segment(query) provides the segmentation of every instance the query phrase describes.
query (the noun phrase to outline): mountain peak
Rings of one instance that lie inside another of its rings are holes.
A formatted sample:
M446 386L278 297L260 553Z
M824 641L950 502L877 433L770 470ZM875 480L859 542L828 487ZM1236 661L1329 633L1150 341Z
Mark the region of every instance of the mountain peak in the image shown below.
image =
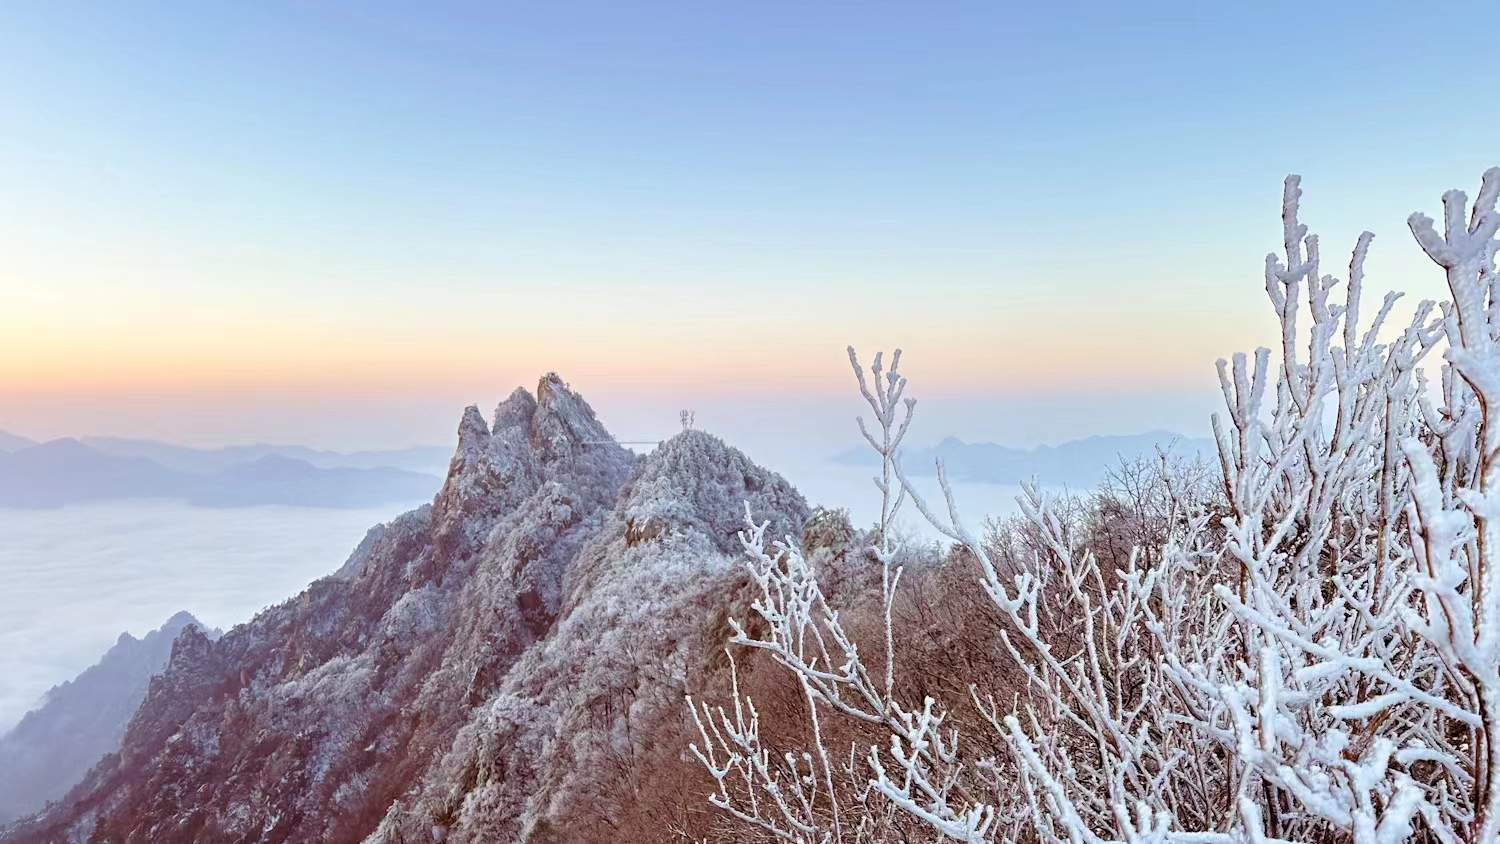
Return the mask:
M0 825L42 808L48 800L58 799L106 754L118 750L127 725L145 697L152 679L164 671L179 633L189 627L199 631L202 626L190 613L178 612L161 627L139 638L125 632L98 662L73 679L52 688L43 699L13 730L0 737Z
M204 625L189 612L184 610L176 613L168 619L162 627L161 630L170 632L174 634L180 631L189 625L193 625L203 629Z
M598 420L591 406L556 373L549 373L540 379L537 389L538 412L534 424L533 444L550 459L563 459L574 456L583 447L613 444L613 437Z
M718 652L723 615L744 593L738 542L746 508L777 537L799 534L809 514L805 500L786 481L705 431L684 431L640 459L614 441L584 399L553 373L531 391L513 390L488 426L475 407L464 410L448 478L433 504L370 532L338 575L315 582L297 598L268 609L215 642L195 625L184 626L129 722L123 742L64 801L11 829L14 842L78 839L175 841L244 839L374 841L450 840L577 841L594 816L569 818L566 806L597 802L617 735L650 735L681 723L683 680L690 666Z
M556 394L571 393L571 389L567 382L556 372L548 372L539 379L537 390L537 395L539 403L546 405L551 397Z
M497 434L503 429L521 427L529 424L537 408L538 402L524 387L517 387L510 395L496 407L491 428L492 435Z
M671 437L643 459L640 470L623 495L623 511L627 520L627 537L634 542L692 527L701 528L720 550L728 554L738 551L738 532L743 528L746 505L755 519L773 518L769 534L776 537L799 533L810 510L801 494L781 476L756 464L748 456L711 434L700 430L686 430ZM790 521L778 514L792 514Z
M34 446L38 443L28 438L2 431L0 431L0 452L11 452Z
M469 405L465 409L461 418L457 433L461 444L468 440L481 441L490 437L490 429L483 417L477 405Z
M445 484L433 505L439 548L446 557L479 543L502 513L508 512L542 483L579 472L620 480L609 482L618 486L635 458L615 442L588 404L554 372L541 377L535 396L518 387L495 410L493 427L487 426L475 406L467 408L459 427L459 442Z
M168 667L180 667L185 664L194 665L208 661L213 645L213 640L196 625L188 625L174 641Z

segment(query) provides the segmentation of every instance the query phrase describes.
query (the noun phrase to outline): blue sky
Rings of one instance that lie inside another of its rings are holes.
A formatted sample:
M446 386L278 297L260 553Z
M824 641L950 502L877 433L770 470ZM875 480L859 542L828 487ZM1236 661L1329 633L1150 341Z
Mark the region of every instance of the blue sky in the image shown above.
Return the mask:
M1436 297L1441 285L1404 233L1403 219L1500 161L1488 36L1500 18L1495 4L1053 4L837 2L558 3L542 4L285 3L7 4L0 12L0 274L0 426L36 436L111 431L193 440L442 441L464 401L487 403L555 368L630 427L649 428L684 403L717 408L724 429L773 399L833 407L848 388L842 348L905 345L913 380L948 411L930 432L1025 443L1147 427L1202 428L1213 403L1213 359L1272 339L1259 279L1264 254L1277 246L1280 179L1304 173L1307 215L1335 269L1362 227L1377 232L1370 285Z

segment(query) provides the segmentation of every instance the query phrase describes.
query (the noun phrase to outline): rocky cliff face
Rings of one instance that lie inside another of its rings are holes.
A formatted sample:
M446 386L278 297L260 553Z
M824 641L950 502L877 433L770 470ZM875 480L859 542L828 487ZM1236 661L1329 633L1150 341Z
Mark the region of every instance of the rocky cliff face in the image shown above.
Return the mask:
M558 841L610 820L611 806L596 801L604 782L677 747L652 747L648 739L657 725L681 719L685 677L721 645L723 606L737 587L735 533L747 502L780 533L797 532L808 513L804 501L786 482L704 432L685 432L642 459L615 444L584 400L551 374L531 394L519 389L501 404L488 425L475 407L465 413L446 483L432 504L373 531L342 570L213 642L189 630L176 641L168 671L154 680L121 745L57 806L10 829L3 841L187 842L192 841Z
M163 672L168 663L174 641L187 626L202 626L186 611L175 615L161 627L138 640L127 633L94 665L74 679L50 690L42 703L0 739L0 825L43 808L47 801L60 798L102 757L118 749L128 723L146 695L151 678Z

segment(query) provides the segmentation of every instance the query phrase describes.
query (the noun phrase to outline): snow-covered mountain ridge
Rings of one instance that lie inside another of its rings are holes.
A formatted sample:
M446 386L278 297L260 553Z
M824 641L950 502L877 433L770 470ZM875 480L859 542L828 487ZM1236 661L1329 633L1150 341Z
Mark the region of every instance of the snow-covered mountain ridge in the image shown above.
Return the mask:
M682 754L682 746L640 741L663 724L680 723L688 680L720 652L724 609L743 589L736 537L746 504L779 535L799 532L810 512L791 485L706 432L685 431L642 458L617 445L585 401L551 374L532 393L518 389L487 420L473 406L464 413L446 480L432 503L373 530L342 569L214 642L190 628L176 641L167 671L153 681L120 746L58 804L0 835L4 841L584 841L627 809L628 797L607 798L647 756Z

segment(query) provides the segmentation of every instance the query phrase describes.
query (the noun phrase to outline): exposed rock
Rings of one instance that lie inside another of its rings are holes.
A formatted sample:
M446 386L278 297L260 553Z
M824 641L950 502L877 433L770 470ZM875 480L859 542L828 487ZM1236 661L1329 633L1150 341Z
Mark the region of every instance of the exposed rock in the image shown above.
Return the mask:
M371 532L339 572L213 642L186 632L130 725L119 753L106 758L57 806L10 829L5 841L86 840L120 842L254 841L566 841L569 829L610 816L611 807L592 799L620 758L682 751L642 743L659 724L683 717L682 698L691 667L722 645L705 631L722 621L724 603L743 583L735 562L745 502L779 534L796 534L809 513L793 487L708 434L687 431L640 459L612 441L585 401L555 375L547 375L532 395L520 389L497 408L489 425L474 407L464 413L447 479L433 503ZM576 809L594 805L585 822Z
M99 662L75 678L50 690L40 705L0 739L0 825L43 808L47 801L60 798L102 757L117 750L132 716L145 698L152 678L164 671L173 652L173 641L187 628L202 628L192 615L180 611L159 628L138 639L125 632Z

